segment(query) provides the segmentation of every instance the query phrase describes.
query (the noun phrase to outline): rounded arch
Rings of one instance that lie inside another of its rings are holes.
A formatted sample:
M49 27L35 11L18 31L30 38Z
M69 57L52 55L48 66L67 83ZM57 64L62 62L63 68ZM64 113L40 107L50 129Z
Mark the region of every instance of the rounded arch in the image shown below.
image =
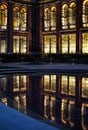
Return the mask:
M7 3L1 3L0 6L1 9L7 9Z
M87 2L88 5L88 0L84 0L83 3L84 6Z
M14 6L13 9L13 11L19 11L20 10L20 6Z
M62 9L67 9L68 7L68 5L67 4L63 4L62 7Z
M51 7L51 11L56 11L56 6L52 6L54 7Z
M71 2L69 6L71 8L75 8L76 7L76 3L75 2Z
M22 11L20 12L26 13L27 12L27 8L26 7L22 7L20 10Z

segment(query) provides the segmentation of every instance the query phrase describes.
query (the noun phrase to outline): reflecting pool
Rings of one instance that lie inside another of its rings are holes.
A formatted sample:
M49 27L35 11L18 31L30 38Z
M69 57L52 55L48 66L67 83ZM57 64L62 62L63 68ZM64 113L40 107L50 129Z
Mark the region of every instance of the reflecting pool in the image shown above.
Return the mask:
M62 73L64 74L43 74L31 73L33 74L27 73L19 73L15 74L5 75L0 76L0 101L7 105L12 107L19 111L20 111L28 115L35 117L36 114L38 118L42 117L48 121L50 121L58 125L66 126L74 130L78 128L81 130L88 130L88 75L79 73L77 74L71 74L73 73L68 74ZM34 111L34 116L33 114Z

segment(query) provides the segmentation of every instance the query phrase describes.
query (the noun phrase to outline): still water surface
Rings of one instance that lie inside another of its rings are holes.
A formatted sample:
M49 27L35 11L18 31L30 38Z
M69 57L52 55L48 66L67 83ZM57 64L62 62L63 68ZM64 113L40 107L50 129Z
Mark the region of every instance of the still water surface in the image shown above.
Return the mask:
M36 117L40 119L42 117L48 121L52 123L56 123L58 125L66 126L73 130L74 128L74 130L78 128L80 130L88 130L88 75L86 74L78 73L80 74L71 74L73 73L67 74L37 74L21 73L23 74L18 73L17 74L3 75L0 78L0 101L7 105L12 107L19 111L20 111L28 115L30 115L36 118Z

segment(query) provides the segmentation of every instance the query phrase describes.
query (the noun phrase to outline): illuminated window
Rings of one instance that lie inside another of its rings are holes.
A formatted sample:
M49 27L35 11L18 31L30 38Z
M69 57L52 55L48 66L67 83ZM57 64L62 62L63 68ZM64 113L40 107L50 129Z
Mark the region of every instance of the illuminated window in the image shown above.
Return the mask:
M84 97L88 98L88 78L82 78L82 97Z
M22 8L20 11L20 29L22 30L26 30L26 21L27 17L26 14L27 16L26 12L27 13L25 8Z
M3 4L1 4L0 7L0 28L3 29L7 29L7 5Z
M44 36L44 40L43 51L45 53L56 53L56 36L52 36L54 35L50 36Z
M27 13L26 15L27 11L26 13L26 8L21 8L21 9L18 7L14 7L13 10L13 29L16 30L21 30L25 31L26 29L26 25L27 15L26 17Z
M6 53L7 51L7 37L5 36L0 36L0 53Z
M14 36L13 39L13 53L22 53L20 54L25 53L27 52L27 45L26 40L26 36Z
M82 17L83 27L88 27L88 0L84 0L83 4L82 13Z
M56 30L56 9L57 8L53 7L51 9L51 30Z
M66 4L65 3L62 7L62 29L75 28L76 26L76 5L73 1L69 6Z
M63 29L67 29L68 27L68 5L66 4L65 3L62 7L62 27Z
M76 34L70 34L68 35L62 35L61 39L62 37L61 41L62 39L62 53L75 53L76 51Z
M20 21L19 17L20 11L18 7L15 7L13 10L13 29L15 30L19 30L19 24L20 26L19 21Z
M55 92L56 90L56 76L54 75L45 75L44 78L44 91L48 91Z
M48 8L44 9L44 30L47 31L52 30L56 30L56 7L51 7L53 8Z
M50 27L50 10L48 8L44 10L44 27L45 31L49 31Z
M62 76L61 79L61 93L64 94L73 95L74 97L75 93L75 77L71 76Z
M88 34L82 34L82 53L88 53Z
M75 28L76 26L76 4L75 3L71 3L69 9L69 24L70 28Z

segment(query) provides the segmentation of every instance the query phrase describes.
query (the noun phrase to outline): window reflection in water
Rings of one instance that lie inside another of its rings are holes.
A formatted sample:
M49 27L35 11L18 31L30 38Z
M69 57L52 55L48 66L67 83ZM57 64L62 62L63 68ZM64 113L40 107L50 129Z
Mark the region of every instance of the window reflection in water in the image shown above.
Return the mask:
M82 78L82 97L87 97L88 99L88 78Z
M5 105L9 105L7 103L7 98L3 97L2 96L1 102L5 104Z
M32 108L32 109L35 113L35 108L39 112L46 118L62 124L64 125L68 125L71 127L75 127L76 122L75 118L77 114L77 116L80 116L76 118L80 119L80 123L78 122L81 128L82 126L83 130L87 130L88 126L88 96L87 91L88 81L88 77L86 76L79 76L79 78L77 74L77 77L74 75L59 74L57 75L54 74L50 75L51 74L37 76L37 75L16 74L17 75L4 76L0 78L0 92L2 92L4 92L4 95L1 95L1 93L0 94L0 101L7 105L8 105L15 108L17 110L22 112L26 114L28 113L27 110ZM36 76L38 80L38 84L33 83L35 80L36 82ZM76 108L81 111L80 112L79 114L77 113L76 112ZM10 103L9 98L8 100L7 96L11 99L14 101ZM33 103L37 104L36 105L36 108L32 107ZM35 87L38 86L36 91L35 92ZM38 92L39 95L35 94ZM36 99L38 100L33 100Z
M82 126L84 130L86 130L87 127L88 129L87 123L88 125L88 104L86 103L82 103L82 108L81 112L82 118Z
M0 89L3 91L7 90L6 89L7 82L7 78L6 77L2 77L1 79L0 77Z
M44 117L54 120L55 120L55 97L45 96L44 99Z
M62 99L61 106L61 119L64 124L69 123L71 126L71 128L74 124L74 112L75 108L74 110L75 106L75 101L72 100Z
M26 90L26 76L25 75L19 76L20 75L16 76L13 76L13 91L15 92L20 90L23 91L21 90Z
M61 79L61 93L64 94L73 95L74 97L75 93L75 77L73 76L68 76L70 77L66 76L62 76Z
M44 91L56 92L56 75L45 75L44 78Z
M26 95L24 94L19 94L21 95L14 96L14 102L15 100L14 104L14 108L20 111L25 113L26 115Z

